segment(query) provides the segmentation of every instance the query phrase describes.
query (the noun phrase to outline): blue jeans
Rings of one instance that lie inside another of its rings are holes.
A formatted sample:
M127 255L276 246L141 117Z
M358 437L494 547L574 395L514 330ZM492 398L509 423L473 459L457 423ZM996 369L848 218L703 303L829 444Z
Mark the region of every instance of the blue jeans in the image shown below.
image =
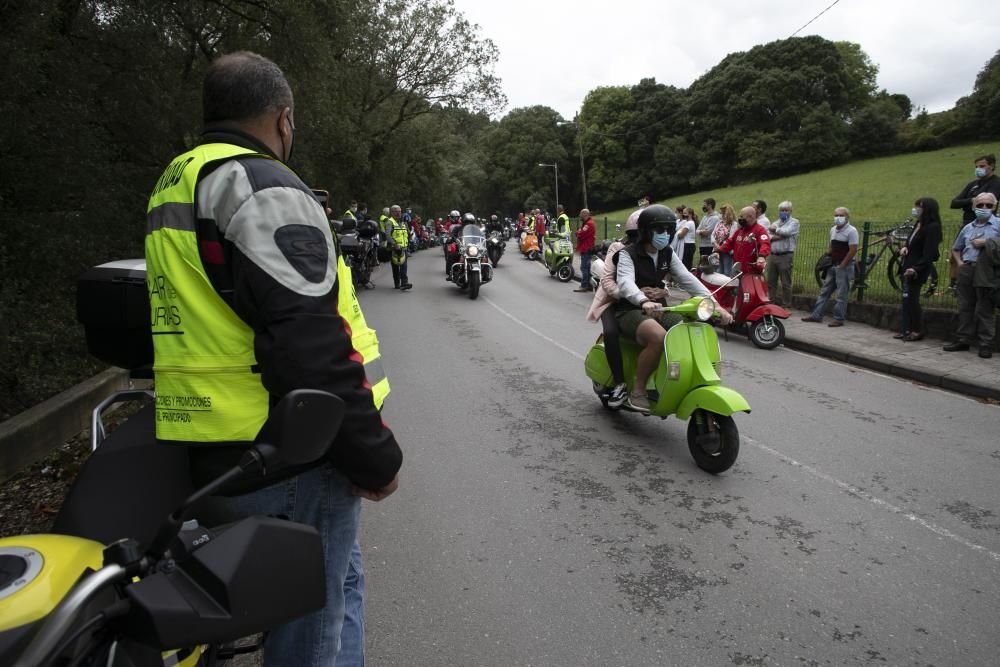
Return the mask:
M586 252L584 253L580 253L581 269L581 287L586 288L590 288L591 276L591 262L593 258L593 252Z
M719 258L720 262L718 271L728 276L732 276L733 260L732 253L720 253Z
M327 603L325 608L272 630L268 636L264 649L264 665L326 666L364 665L363 605L364 581L357 535L360 516L360 498L353 495L351 482L331 466L323 465L249 494L221 500L227 510L238 515L279 514L301 523L313 526L319 531L325 550Z
M854 272L854 265L852 261L846 268L842 268L838 265L830 268L825 281L822 287L811 315L814 319L822 319L825 307L834 291L837 291L837 301L833 310L833 316L835 320L842 321L846 318L849 291Z

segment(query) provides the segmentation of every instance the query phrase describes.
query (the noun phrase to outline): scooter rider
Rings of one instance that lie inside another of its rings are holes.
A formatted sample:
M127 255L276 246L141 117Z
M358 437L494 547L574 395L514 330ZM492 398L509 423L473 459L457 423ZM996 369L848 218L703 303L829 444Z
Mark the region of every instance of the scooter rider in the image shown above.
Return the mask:
M619 251L616 256L616 280L619 293L616 315L622 334L631 338L644 347L638 356L635 383L631 394L625 404L629 409L649 413L650 403L646 393L647 380L659 363L667 330L682 320L681 316L670 313L656 313L657 306L665 302L667 291L664 287L664 280L669 273L674 282L693 296L710 296L708 289L689 272L670 247L676 228L676 214L664 205L652 205L642 210L637 221L639 236L638 242ZM723 325L733 320L728 312L720 308Z
M748 206L741 209L738 221L739 226L736 232L732 235L720 246L719 251L713 254L717 257L719 253L726 253L732 251L734 264L738 262L744 267L756 261L758 269L763 270L767 257L771 253L770 236L767 228L757 222L757 216L756 207Z
M618 291L615 276L615 257L621 249L636 242L638 238L637 214L629 217L624 228L625 236L615 241L608 247L605 257L605 268L587 315L587 320L591 322L600 321L602 326L604 350L615 384L610 393L608 403L609 407L617 408L624 404L629 395L626 386L620 342L620 329L615 314L616 310L614 306L617 300Z

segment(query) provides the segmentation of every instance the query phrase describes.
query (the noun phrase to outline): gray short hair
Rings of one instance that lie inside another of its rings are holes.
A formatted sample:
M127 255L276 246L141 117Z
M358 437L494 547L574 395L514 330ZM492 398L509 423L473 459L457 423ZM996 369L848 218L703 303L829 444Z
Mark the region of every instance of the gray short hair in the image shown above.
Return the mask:
M269 59L248 51L240 51L221 56L210 64L206 71L203 86L203 122L207 124L224 121L247 121L293 105L292 91L281 69Z
M781 202L778 206L779 210L784 209L786 208L790 210L794 208L791 202L787 200Z

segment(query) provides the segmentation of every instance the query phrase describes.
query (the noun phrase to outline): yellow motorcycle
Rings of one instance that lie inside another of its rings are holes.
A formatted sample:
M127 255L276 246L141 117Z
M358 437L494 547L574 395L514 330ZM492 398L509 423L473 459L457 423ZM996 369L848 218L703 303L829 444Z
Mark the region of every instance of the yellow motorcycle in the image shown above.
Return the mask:
M342 421L343 402L325 391L299 390L288 393L272 410L257 439L237 465L198 489L192 487L185 448L155 444L152 405L148 405L105 438L102 414L113 403L144 398L146 391L119 392L96 407L92 417L92 453L71 489L50 534L0 538L0 666L73 665L123 667L214 665L235 655L260 649L261 643L235 647L238 639L254 636L322 608L326 601L323 541L313 527L273 517L255 516L209 528L198 522L208 498L222 488L283 467L303 466L323 459ZM113 365L137 369L151 362L150 321L144 262L104 264L88 289L103 326L89 326L77 300L91 352Z

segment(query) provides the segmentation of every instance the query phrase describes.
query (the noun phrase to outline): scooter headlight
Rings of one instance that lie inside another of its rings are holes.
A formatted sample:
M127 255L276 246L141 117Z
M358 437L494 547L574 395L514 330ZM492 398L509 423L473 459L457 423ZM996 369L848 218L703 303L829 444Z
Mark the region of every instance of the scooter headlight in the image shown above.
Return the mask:
M710 298L706 297L699 302L696 313L698 320L704 322L709 320L714 315L716 308L715 302Z
M474 245L467 245L467 254L471 257L476 257L479 251L478 247Z

